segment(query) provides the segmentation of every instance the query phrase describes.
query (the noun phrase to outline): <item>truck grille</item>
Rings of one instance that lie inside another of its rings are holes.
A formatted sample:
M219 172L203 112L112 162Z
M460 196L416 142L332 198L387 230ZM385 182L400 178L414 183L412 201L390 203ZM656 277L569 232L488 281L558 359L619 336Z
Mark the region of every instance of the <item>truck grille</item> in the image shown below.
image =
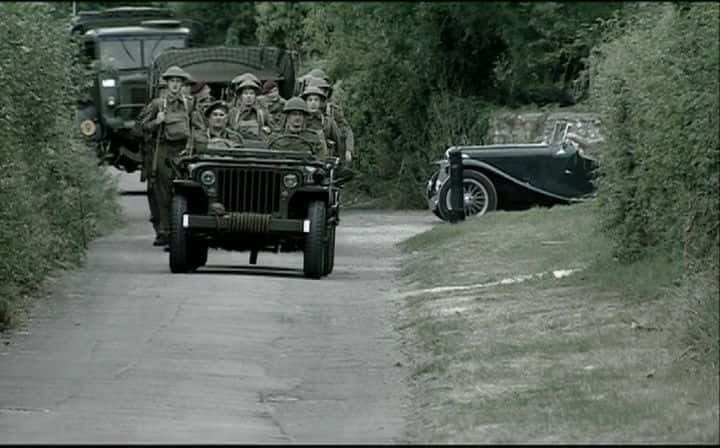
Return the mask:
M280 194L283 173L268 170L246 169L232 168L234 169L220 169L216 170L217 178L217 191L219 200L229 212L246 212L268 214L279 212L280 208Z

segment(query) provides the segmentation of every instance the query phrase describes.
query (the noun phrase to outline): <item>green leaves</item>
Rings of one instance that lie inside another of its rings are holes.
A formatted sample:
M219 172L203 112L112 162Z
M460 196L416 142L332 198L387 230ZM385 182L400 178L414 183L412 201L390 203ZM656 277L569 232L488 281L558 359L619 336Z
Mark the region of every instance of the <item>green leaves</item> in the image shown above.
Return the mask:
M74 118L79 72L75 65L67 62L75 60L75 48L68 35L69 16L61 18L50 5L19 3L2 3L0 7L0 35L10 37L0 41L0 95L3 99L0 111L0 170L3 174L0 183L0 259L8 261L0 264L0 282L6 295L0 298L0 326L9 322L13 302L17 295L35 287L49 270L61 262L76 262L83 256L88 241L110 226L118 214L114 187L107 176L98 166L95 156L87 150L79 138Z
M602 114L608 137L606 149L601 155L598 188L601 221L606 232L613 236L618 256L627 259L639 258L651 247L659 245L690 260L707 255L717 243L719 214L717 205L720 150L718 134L719 84L718 5L697 3L678 8L672 4L648 4L637 8L632 16L620 18L609 31L610 39L598 48L599 53L594 62L593 99L595 106Z

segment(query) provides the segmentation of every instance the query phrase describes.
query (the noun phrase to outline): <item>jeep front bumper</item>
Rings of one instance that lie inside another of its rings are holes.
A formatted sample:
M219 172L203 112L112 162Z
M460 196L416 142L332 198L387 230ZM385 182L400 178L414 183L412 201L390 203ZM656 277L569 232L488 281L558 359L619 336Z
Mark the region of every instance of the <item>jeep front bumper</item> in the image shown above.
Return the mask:
M223 215L202 215L184 214L182 224L183 228L193 230L225 232L240 233L254 233L259 234L276 233L308 233L310 230L310 221L298 219L286 219L274 218L269 215L249 213L238 213L236 212Z

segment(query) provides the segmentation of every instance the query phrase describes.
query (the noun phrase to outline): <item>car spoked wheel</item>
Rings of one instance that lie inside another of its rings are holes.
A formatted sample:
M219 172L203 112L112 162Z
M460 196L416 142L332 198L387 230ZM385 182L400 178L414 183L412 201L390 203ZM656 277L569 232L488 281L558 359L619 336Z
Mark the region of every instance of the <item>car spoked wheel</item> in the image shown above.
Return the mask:
M463 170L463 199L465 216L480 216L497 208L497 195L496 190L492 182L488 177L481 173L473 170ZM441 188L439 194L441 199L438 202L438 207L440 214L443 219L448 220L444 217L450 216L451 205L450 182L446 181Z
M478 214L483 215L487 210L488 203L487 199L488 193L486 188L479 182L473 179L464 179L463 184L464 190L463 199L465 214L466 216L470 216Z

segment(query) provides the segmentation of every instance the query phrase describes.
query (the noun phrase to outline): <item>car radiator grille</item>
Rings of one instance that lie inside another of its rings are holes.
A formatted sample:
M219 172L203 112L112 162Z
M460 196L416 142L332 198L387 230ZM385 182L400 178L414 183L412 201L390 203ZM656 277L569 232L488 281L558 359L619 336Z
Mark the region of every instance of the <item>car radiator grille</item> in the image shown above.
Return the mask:
M229 212L244 212L270 214L280 211L280 197L282 178L282 173L274 171L262 170L236 169L217 169L217 191L219 200Z

